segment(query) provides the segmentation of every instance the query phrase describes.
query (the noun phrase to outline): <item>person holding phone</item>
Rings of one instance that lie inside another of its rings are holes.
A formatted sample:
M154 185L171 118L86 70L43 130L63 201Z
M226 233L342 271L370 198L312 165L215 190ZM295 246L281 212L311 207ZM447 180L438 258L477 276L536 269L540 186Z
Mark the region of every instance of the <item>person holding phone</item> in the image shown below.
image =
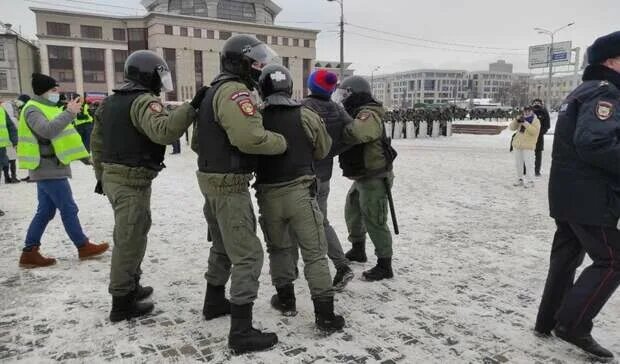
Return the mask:
M80 260L103 254L109 247L108 243L94 244L84 233L78 217L78 207L74 201L69 181L72 176L70 163L77 160L88 161L89 155L79 135L71 123L81 109L81 102L79 98L69 100L64 111L57 105L60 98L58 83L51 77L35 72L32 76L32 86L35 95L25 104L19 118L17 152L20 168L28 170L30 180L37 183L38 207L28 229L22 254L19 263L23 267L43 267L55 264L55 259L42 256L39 251L43 234L48 224L59 210L65 230L76 247Z
M517 175L517 179L514 184L515 187L522 186L526 188L533 187L533 176L535 160L535 150L541 126L540 122L534 113L531 107L524 107L523 114L509 124L509 129L515 131L511 144L515 159ZM526 168L523 168L524 164Z

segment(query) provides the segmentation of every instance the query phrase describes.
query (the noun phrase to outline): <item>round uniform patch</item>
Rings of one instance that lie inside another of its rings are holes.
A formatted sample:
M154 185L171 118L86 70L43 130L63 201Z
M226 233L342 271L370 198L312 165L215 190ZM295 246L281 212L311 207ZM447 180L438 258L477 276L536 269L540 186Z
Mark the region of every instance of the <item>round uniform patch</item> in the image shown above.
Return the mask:
M364 111L365 112L361 112L357 117L358 119L362 121L366 121L371 115L371 113L370 112Z
M256 109L254 105L251 100L247 99L240 101L238 104L241 110L244 114L248 116L252 116L256 114Z
M596 114L599 119L603 121L607 120L612 116L614 111L614 107L612 103L604 101L600 101L597 103L596 110Z
M161 113L163 110L163 106L161 103L157 102L151 102L149 105L149 109L154 112L159 113Z

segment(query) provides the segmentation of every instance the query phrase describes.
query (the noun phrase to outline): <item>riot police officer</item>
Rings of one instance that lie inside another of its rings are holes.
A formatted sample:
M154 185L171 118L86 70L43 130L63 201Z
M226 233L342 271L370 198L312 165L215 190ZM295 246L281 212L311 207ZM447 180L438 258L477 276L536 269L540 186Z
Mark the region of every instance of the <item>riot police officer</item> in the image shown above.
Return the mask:
M165 146L180 137L195 119L197 107L204 95L204 89L200 90L192 102L183 104L172 113L168 113L160 102L160 92L172 91L173 85L169 69L164 59L152 51L142 50L132 53L126 60L124 70L125 83L108 96L97 110L91 141L91 147L97 181L95 192L107 195L114 212L115 223L114 232L114 245L112 257L109 290L113 297L110 321L115 322L147 314L153 310L153 304L142 301L152 294L153 288L140 286L141 264L145 253L151 222L150 202L152 181L164 167Z
M591 335L594 319L620 284L620 233L619 229L620 207L620 144L617 132L620 128L620 31L597 39L588 50L589 65L584 71L582 84L566 98L560 108L555 133L549 188L550 215L555 219L557 227L551 251L550 266L535 329L539 334L548 336L553 329L556 336L601 359L608 360L613 359L613 354L601 346ZM582 263L586 252L593 262L575 281L576 270Z
M325 331L340 330L344 325L344 318L334 314L334 294L327 259L327 243L323 226L323 217L316 199L316 180L314 162L325 158L329 152L332 141L321 118L312 110L291 99L293 88L292 76L284 66L270 65L264 69L259 80L259 93L264 102L262 113L265 128L283 135L289 143L287 153L283 155L260 157L256 174L256 195L260 211L260 221L269 253L271 277L278 294L272 297L272 306L286 314L294 314L296 308L293 282L296 278L296 260L290 252L292 245L288 233L294 234L304 262L304 274L308 283L314 305L316 326Z
M252 307L258 291L258 280L263 263L263 251L261 243L256 234L256 223L248 186L257 165L257 155L279 155L286 151L287 145L284 136L264 130L262 119L250 92L256 87L262 68L276 56L274 51L251 35L236 35L225 41L221 53L221 73L213 81L202 103L191 147L198 153L198 182L205 199L204 212L213 241L205 276L207 283L203 312L207 320L231 313L231 324L228 345L235 354L266 349L278 343L275 333L263 333L252 327ZM225 285L231 277L230 302L225 298Z
M388 210L388 188L391 188L393 180L392 164L395 154L389 145L382 121L385 110L383 106L372 97L370 83L360 76L351 76L343 81L334 95L335 100L340 100L348 113L355 120L343 130L343 141L355 146L340 156L339 160L344 176L354 181L348 193L345 208L345 217L352 248L346 255L350 261L366 262L365 245L366 232L371 237L378 260L375 267L363 273L363 277L370 282L393 277L392 261L392 236L387 224Z

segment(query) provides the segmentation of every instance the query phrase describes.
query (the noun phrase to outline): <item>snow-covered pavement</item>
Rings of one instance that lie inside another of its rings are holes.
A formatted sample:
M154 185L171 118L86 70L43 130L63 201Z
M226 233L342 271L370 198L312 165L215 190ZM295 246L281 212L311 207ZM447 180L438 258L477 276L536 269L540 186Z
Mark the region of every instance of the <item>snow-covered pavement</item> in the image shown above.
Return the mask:
M153 226L143 267L143 283L154 286L155 315L128 323L111 324L107 318L111 301L107 292L110 252L97 260L80 262L57 217L49 226L41 250L59 260L52 268L21 270L17 264L23 239L37 200L34 184L0 185L0 208L8 213L0 219L0 361L33 363L62 361L96 363L104 361L153 362L310 363L450 363L459 362L574 363L588 360L582 353L554 339L540 339L531 334L546 273L554 225L548 214L546 193L547 177L539 178L534 189L514 188L513 158L508 152L509 133L496 136L455 135L451 138L394 141L398 154L394 193L402 235L395 237L395 279L371 284L358 279L374 263L352 265L357 277L342 294L337 295L336 310L344 315L348 323L344 331L325 338L316 333L311 300L303 275L296 285L298 317L281 317L268 304L273 292L265 263L254 318L256 327L276 331L281 341L274 350L232 358L226 348L229 318L204 322L201 312L206 282L203 278L209 249L202 211L202 201L195 178L195 155L184 146L183 154L166 158L168 167L153 184ZM112 237L113 216L106 198L93 194L94 176L88 167L74 163L73 192L80 208L80 218L91 239L110 241ZM616 293L595 322L594 336L620 356L620 297ZM343 213L345 195L350 182L338 176L333 181L329 217L348 250ZM552 136L547 136L546 168L548 164Z

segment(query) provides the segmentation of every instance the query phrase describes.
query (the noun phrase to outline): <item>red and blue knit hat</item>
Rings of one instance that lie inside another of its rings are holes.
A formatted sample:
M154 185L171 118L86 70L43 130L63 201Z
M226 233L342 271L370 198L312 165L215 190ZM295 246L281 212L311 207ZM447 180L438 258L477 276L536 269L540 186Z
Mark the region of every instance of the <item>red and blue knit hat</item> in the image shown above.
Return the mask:
M312 94L317 95L321 95L326 97L330 97L337 87L338 79L337 75L333 73L323 69L319 69L310 74L307 84Z

